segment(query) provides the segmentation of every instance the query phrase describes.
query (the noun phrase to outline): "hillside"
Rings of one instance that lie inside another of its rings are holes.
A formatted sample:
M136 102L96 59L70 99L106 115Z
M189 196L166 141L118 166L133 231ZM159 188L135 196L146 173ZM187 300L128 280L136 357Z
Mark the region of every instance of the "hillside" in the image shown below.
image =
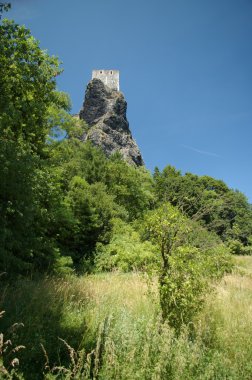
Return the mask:
M96 75L112 75L106 85L100 78L93 78L88 85L80 118L72 116L69 95L57 90L56 78L61 72L59 60L42 49L26 27L4 19L0 26L0 179L0 378L33 380L46 379L141 379L250 379L252 375L250 340L251 326L250 308L251 302L252 207L243 193L229 188L223 181L205 175L183 174L177 169L169 165L152 173L145 168L139 148L132 137L126 115L127 102L119 89L119 73L99 71Z

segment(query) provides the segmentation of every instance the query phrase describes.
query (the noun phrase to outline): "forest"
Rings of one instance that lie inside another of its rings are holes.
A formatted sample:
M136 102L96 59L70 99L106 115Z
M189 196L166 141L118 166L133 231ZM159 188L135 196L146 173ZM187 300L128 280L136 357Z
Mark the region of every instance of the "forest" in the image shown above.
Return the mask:
M0 379L235 379L252 379L252 350L249 343L252 331L252 320L249 310L252 306L252 207L244 194L227 186L223 181L211 177L185 173L169 165L152 173L145 168L127 164L118 152L107 158L102 150L79 138L89 126L71 115L71 102L68 95L57 90L56 79L63 71L58 59L41 49L38 42L27 28L2 18L0 26L0 293ZM0 6L0 11L8 10Z

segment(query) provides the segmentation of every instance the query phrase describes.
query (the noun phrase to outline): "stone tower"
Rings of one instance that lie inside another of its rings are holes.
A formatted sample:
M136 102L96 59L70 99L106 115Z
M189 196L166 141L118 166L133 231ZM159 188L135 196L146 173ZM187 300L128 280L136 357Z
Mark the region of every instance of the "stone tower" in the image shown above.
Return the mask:
M117 70L93 70L92 73L92 79L98 79L102 81L106 86L113 90L119 91L119 71Z

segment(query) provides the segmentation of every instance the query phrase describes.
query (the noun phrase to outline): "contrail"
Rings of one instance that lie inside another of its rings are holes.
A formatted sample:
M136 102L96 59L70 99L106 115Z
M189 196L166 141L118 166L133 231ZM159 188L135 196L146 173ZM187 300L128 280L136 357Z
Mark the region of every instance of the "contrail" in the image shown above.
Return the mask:
M220 158L221 156L215 153L202 150L186 145L182 144L179 145L187 149L194 151L194 152L199 153L204 155L213 156L211 157L216 157Z

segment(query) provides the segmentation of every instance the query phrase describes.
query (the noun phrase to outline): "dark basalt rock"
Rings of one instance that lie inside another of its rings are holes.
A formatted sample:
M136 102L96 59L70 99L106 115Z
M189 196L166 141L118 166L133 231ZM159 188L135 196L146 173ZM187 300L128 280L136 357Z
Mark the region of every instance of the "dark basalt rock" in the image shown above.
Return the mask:
M83 134L82 141L91 140L94 145L101 147L107 156L109 156L117 151L121 153L123 157L128 163L140 166L144 165L144 163L139 149L136 143L132 137L126 115L127 107L127 103L122 93L118 91L110 89L100 79L94 79L89 82L86 91L83 106L79 115L80 119L85 120L89 127L88 131Z

